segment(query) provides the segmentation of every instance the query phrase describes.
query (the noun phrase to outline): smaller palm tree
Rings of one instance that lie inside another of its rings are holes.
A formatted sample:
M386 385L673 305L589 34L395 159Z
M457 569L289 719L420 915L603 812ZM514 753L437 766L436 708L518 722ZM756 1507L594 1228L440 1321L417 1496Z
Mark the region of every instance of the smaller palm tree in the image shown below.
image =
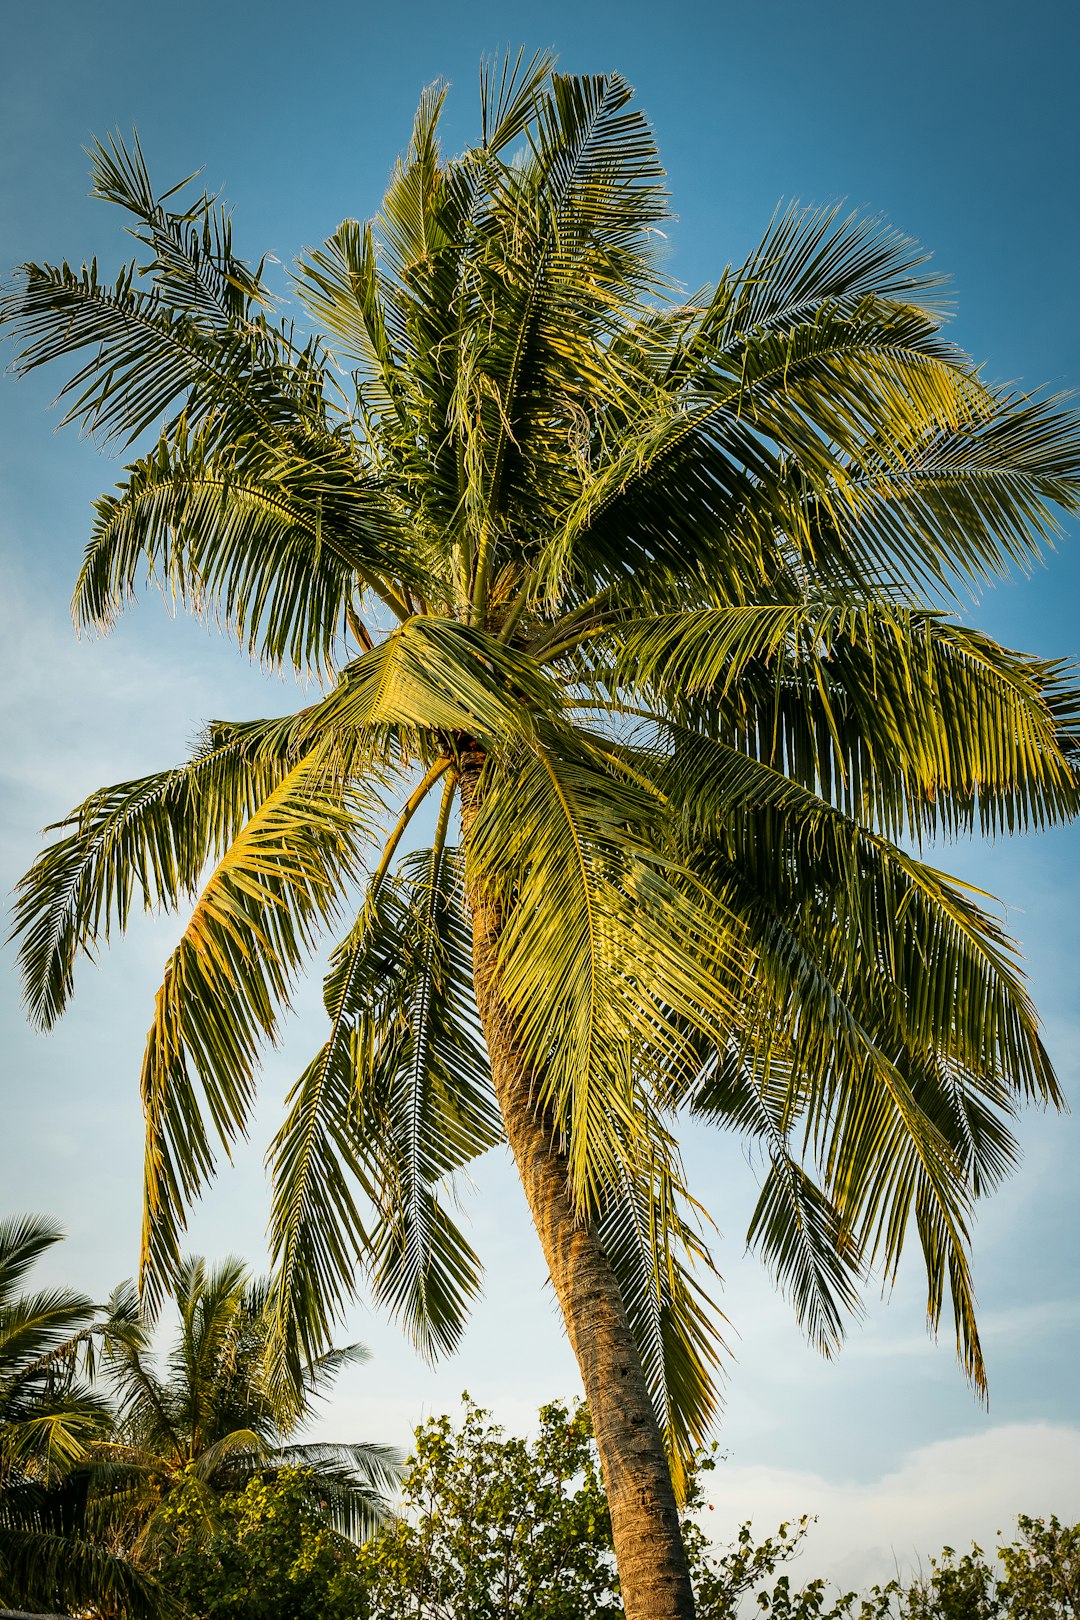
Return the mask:
M95 1341L108 1327L90 1298L66 1288L19 1293L32 1266L64 1235L58 1227L40 1217L22 1216L0 1222L0 1605L85 1608L132 1617L157 1614L165 1606L153 1585L122 1556L102 1545L88 1533L88 1505L112 1422L111 1406L92 1386Z
M103 1364L117 1405L116 1442L111 1449L118 1484L113 1511L115 1543L142 1563L152 1563L160 1509L182 1483L205 1490L208 1499L243 1487L255 1474L270 1478L283 1469L300 1470L310 1496L336 1530L353 1537L367 1536L388 1513L387 1494L399 1484L400 1466L395 1451L380 1445L299 1442L295 1437L344 1366L368 1359L359 1343L332 1350L305 1366L302 1402L285 1406L266 1375L270 1323L268 1283L252 1281L244 1264L232 1257L212 1268L199 1256L182 1262L175 1289L180 1329L159 1370L148 1326L140 1320L134 1284L124 1283L109 1302L113 1329L107 1341Z

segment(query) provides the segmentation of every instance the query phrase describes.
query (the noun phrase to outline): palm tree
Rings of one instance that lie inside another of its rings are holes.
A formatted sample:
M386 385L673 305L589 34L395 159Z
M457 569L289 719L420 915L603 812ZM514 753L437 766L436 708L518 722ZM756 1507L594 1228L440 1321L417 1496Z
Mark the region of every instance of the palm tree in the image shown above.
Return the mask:
M92 1389L93 1345L105 1325L91 1300L67 1288L18 1292L30 1269L63 1235L59 1228L37 1217L19 1217L0 1221L0 1606L16 1604L98 1606L122 1615L153 1616L167 1607L153 1586L126 1561L89 1536L87 1506L99 1448L108 1440L113 1415L107 1401Z
M111 1301L114 1326L102 1361L118 1410L110 1454L116 1476L111 1512L116 1540L138 1563L153 1563L157 1510L183 1482L191 1482L209 1498L242 1488L255 1475L271 1478L283 1469L300 1470L307 1493L338 1531L350 1537L370 1533L388 1513L384 1492L395 1490L400 1473L394 1452L373 1444L302 1443L293 1438L299 1426L294 1406L283 1412L266 1377L266 1350L269 1337L268 1286L251 1282L244 1264L231 1257L212 1269L199 1256L182 1262L175 1284L180 1329L160 1373L154 1360L149 1329L139 1320L137 1299L131 1285L124 1285ZM344 1366L366 1360L367 1351L355 1344L326 1352L305 1369L302 1416L308 1418Z
M949 615L984 580L1028 562L1080 497L1080 431L1059 404L992 388L947 338L923 253L883 222L816 210L781 212L743 265L685 300L662 271L667 196L653 135L617 75L570 77L522 57L483 71L480 141L454 158L438 144L443 88L428 89L376 221L348 222L299 264L295 288L326 338L299 336L255 268L233 254L229 217L216 199L155 192L137 144L94 151L95 191L127 211L143 257L109 286L90 268L26 265L3 306L26 369L83 355L64 392L71 420L139 452L98 509L73 601L79 624L107 628L145 578L234 634L256 659L323 677L328 694L285 719L214 723L180 767L99 791L74 810L23 882L18 911L29 1013L47 1028L68 1001L75 958L125 924L133 906L195 904L159 991L141 1079L147 1134L142 1292L153 1304L176 1271L186 1209L251 1111L258 1056L316 933L344 925L326 985L327 1039L299 1079L271 1153L278 1366L319 1354L359 1272L431 1354L455 1346L481 1269L453 1214L453 1176L506 1135L514 1155L593 1412L628 1620L693 1614L675 1507L685 1459L714 1418L719 1342L698 1207L684 1181L675 1131L687 1111L754 1138L769 1165L749 1233L822 1349L834 1349L869 1267L892 1277L909 1234L925 1259L930 1324L950 1299L963 1366L984 1381L967 1258L972 1205L1013 1163L1016 1104L1061 1098L1010 943L977 895L909 852L927 837L1043 825L1077 812L1079 695L1062 666L1005 649ZM412 849L429 799L435 810L428 848Z

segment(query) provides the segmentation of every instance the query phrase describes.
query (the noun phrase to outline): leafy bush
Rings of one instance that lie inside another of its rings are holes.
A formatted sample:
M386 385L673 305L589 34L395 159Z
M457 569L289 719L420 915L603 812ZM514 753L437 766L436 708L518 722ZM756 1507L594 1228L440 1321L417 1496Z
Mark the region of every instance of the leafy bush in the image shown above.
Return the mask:
M194 1620L356 1620L367 1612L357 1546L329 1526L328 1515L311 1496L310 1477L303 1470L284 1469L271 1479L254 1477L238 1492L219 1495L207 1490L192 1467L158 1513L159 1580Z
M510 1436L465 1396L463 1421L456 1429L450 1417L433 1418L419 1428L404 1485L402 1516L361 1549L361 1564L369 1584L370 1620L601 1620L622 1615L608 1511L586 1407L553 1403L541 1409L538 1435L533 1442ZM805 1518L758 1545L745 1524L734 1547L717 1555L700 1526L689 1516L682 1525L697 1594L699 1620L730 1620L741 1596L762 1588L801 1545L809 1524ZM846 1609L827 1607L823 1580L795 1593L783 1576L757 1600L777 1620L840 1620ZM703 1504L696 1474L687 1505L691 1513ZM701 1472L714 1466L712 1457L700 1461Z
M895 1581L876 1589L861 1605L858 1620L970 1620L1080 1620L1080 1525L1063 1526L1054 1515L1049 1520L1019 1515L1016 1540L998 1545L999 1569L989 1562L979 1545L960 1557L952 1547L944 1547L939 1558L931 1558L929 1575L921 1575L905 1587Z

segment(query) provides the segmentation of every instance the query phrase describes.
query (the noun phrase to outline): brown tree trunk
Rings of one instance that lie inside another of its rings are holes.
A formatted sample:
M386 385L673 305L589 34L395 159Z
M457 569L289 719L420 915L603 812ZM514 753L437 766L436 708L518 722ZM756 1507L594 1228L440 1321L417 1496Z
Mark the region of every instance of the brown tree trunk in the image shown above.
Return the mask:
M663 1440L616 1278L596 1234L576 1218L568 1194L566 1165L535 1105L533 1079L516 1040L513 1017L500 993L496 954L500 930L499 912L480 893L470 892L474 945L474 972L478 1008L489 1051L494 1086L511 1148L582 1377L604 1477L626 1620L694 1620L695 1605ZM466 845L475 811L476 775L467 765L462 784L463 832Z

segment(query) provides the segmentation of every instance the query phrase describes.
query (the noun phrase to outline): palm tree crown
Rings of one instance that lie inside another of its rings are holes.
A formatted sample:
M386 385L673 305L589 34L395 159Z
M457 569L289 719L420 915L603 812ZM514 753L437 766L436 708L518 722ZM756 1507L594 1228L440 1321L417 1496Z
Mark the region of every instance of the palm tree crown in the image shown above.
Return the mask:
M198 1257L183 1260L175 1284L179 1331L161 1371L155 1363L150 1330L139 1321L134 1290L127 1284L113 1297L111 1315L113 1326L102 1365L116 1401L117 1417L111 1455L128 1488L121 1501L121 1536L141 1554L154 1542L155 1511L182 1479L189 1477L212 1494L239 1489L255 1474L271 1477L282 1468L301 1469L306 1487L340 1530L351 1535L369 1532L387 1513L385 1493L397 1487L397 1459L388 1448L370 1444L302 1443L294 1436L345 1365L367 1358L358 1344L328 1351L305 1370L302 1410L276 1400L265 1360L270 1327L266 1283L252 1283L243 1264L232 1258L211 1269Z
M125 924L133 905L196 903L158 995L141 1078L147 1130L143 1288L153 1300L177 1269L184 1211L250 1113L258 1055L315 934L353 908L325 985L329 1026L270 1151L279 1363L320 1353L359 1269L431 1353L454 1346L481 1274L446 1192L455 1174L508 1133L586 1383L609 1488L627 1614L689 1614L685 1575L671 1565L663 1600L626 1527L668 1500L661 1464L638 1476L654 1413L676 1473L714 1415L718 1334L701 1276L709 1264L673 1131L686 1110L758 1141L768 1166L749 1232L818 1344L832 1349L869 1266L892 1277L909 1234L925 1257L931 1325L950 1298L962 1364L983 1381L967 1256L972 1203L1010 1168L1016 1104L1060 1099L1011 944L977 895L910 852L928 837L1044 825L1077 811L1079 694L1063 666L1005 649L951 615L972 587L1030 559L1080 497L1080 432L1059 403L993 389L947 337L923 253L883 222L816 210L782 212L744 263L694 298L678 298L662 267L668 201L653 136L618 76L570 77L523 58L484 71L480 142L455 158L439 148L442 88L427 91L376 221L348 222L299 264L295 289L326 337L305 338L276 312L261 270L234 256L228 215L208 196L183 205L153 190L137 145L95 150L95 191L128 212L144 256L107 286L95 269L27 265L3 306L27 369L86 352L66 390L70 418L120 443L163 428L100 502L74 597L77 622L107 628L144 579L233 632L257 659L326 677L327 696L285 719L215 723L180 767L100 791L73 811L22 885L18 917L30 1013L47 1027L67 1003L75 958ZM430 848L402 855L409 824L430 795L437 806Z

